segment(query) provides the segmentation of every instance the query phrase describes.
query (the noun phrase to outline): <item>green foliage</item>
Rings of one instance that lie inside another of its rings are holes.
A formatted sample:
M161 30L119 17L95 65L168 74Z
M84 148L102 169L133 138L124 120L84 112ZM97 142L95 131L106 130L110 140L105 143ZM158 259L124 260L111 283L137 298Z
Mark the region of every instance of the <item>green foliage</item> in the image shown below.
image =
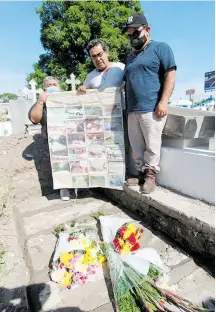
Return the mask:
M34 78L38 84L37 87L42 87L42 81L45 76L50 75L55 76L60 80L62 89L67 90L67 86L64 82L69 76L73 72L78 79L83 82L88 72L93 69L93 65L86 51L86 47L90 40L98 38L104 40L110 49L110 60L125 62L128 53L130 49L130 45L127 36L123 35L121 32L127 18L134 12L142 12L139 1L115 1L117 0L107 1L51 1L43 2L42 6L36 10L41 20L41 41L43 46L47 53L40 56L38 63L33 65L34 71L27 76L27 82Z
M8 103L9 101L9 100L13 99L11 100L15 100L17 99L17 95L16 94L8 93L4 93L0 95L1 102L4 103Z

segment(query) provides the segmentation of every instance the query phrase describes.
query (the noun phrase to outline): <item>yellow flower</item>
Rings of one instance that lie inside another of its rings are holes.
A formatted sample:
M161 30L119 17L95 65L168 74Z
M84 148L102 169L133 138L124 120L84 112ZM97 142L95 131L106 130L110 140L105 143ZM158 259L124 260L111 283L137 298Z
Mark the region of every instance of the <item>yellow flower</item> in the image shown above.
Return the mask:
M65 272L65 275L61 283L59 284L63 286L67 286L71 285L72 274L68 272Z
M128 245L126 243L121 250L121 254L126 254L130 253L130 249Z
M135 236L136 240L138 240L140 236L140 235L139 231Z
M93 262L94 261L94 257L93 259L92 254L89 248L84 249L86 250L86 254L84 255L83 262L85 264L89 264Z
M119 242L120 246L123 246L124 244L124 240L120 238L119 237Z
M132 234L132 231L129 229L127 229L124 234L123 237L124 241L125 240Z
M70 263L68 262L74 258L74 255L70 253L63 252L62 254L61 252L60 258L60 262L64 264L66 266Z
M129 241L128 241L126 243L126 247L127 245L130 251L133 246Z
M106 257L102 255L99 255L98 258L98 264L101 264L107 261Z
M132 223L127 226L130 231L131 229L131 232L135 234L137 230L136 226Z

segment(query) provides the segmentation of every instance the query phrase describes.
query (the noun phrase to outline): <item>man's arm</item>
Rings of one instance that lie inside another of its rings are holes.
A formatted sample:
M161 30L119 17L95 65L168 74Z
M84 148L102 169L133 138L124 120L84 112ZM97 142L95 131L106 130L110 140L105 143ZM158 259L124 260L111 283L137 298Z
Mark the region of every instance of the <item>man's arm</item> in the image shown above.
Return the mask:
M90 87L90 81L89 74L88 74L83 84L84 85L82 85L78 87L78 91L80 91L86 93L87 91Z
M176 73L176 69L174 68L165 73L165 79L163 87L162 96L157 106L156 110L156 114L158 118L162 118L168 114L168 110L167 107L169 99L171 96L175 85Z
M43 114L43 106L46 101L47 97L47 93L46 92L42 92L40 95L39 100L30 108L29 113L29 119L30 119L32 123L36 124L40 122L42 118Z
M170 69L169 71L165 73L165 78L163 90L162 95L160 102L163 103L168 104L169 99L171 96L174 89L176 77L176 70L174 69Z
M42 104L38 103L36 103L30 108L29 113L29 119L30 119L32 123L37 124L41 121L43 113L43 102Z
M176 70L177 68L173 52L169 45L165 43L159 43L157 46L157 54L159 58L160 62L161 69L163 70L164 74L164 80L162 94L161 98L156 108L155 112L158 118L162 118L168 114L167 105L174 88L176 75Z

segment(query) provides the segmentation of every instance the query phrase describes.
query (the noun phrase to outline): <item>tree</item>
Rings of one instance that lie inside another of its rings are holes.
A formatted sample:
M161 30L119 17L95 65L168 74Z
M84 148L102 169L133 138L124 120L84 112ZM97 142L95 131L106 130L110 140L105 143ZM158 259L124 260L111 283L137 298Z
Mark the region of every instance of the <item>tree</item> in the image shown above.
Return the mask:
M9 100L13 99L11 100L15 100L17 99L17 95L16 94L8 93L4 93L0 95L0 102L4 103L8 103L9 101Z
M67 78L73 72L80 81L83 82L87 74L93 67L91 60L87 54L86 47L89 41L96 38L101 38L110 47L110 60L125 62L128 53L130 49L129 41L126 35L122 34L122 30L126 20L133 12L142 12L139 1L115 1L117 0L107 1L53 1L43 2L42 6L35 11L40 15L41 23L41 42L47 53L40 55L38 63L33 65L34 71L27 76L27 82L34 78L38 84L37 87L42 87L42 81L45 76L50 75L56 76L62 83L62 88L66 90L67 86L63 83Z

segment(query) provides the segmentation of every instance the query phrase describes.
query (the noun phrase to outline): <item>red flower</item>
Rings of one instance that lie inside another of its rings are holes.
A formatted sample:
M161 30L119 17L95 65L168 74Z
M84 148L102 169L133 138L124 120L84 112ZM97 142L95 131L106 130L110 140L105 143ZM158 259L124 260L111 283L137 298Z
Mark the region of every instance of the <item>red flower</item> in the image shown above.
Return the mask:
M69 285L66 287L70 290L71 289L71 285Z
M135 251L139 249L140 247L139 243L136 243L131 249L131 251Z
M72 241L73 239L74 238L70 237L68 238L68 242Z
M62 263L59 265L60 269L63 269L64 268L64 264Z
M140 232L143 233L144 231L144 229L141 229Z
M128 238L128 241L132 244L136 244L136 238L133 232Z
M119 233L120 237L123 238L124 234L127 229L126 227L121 227Z
M118 238L115 238L113 241L113 243L116 248L120 248L120 246Z

